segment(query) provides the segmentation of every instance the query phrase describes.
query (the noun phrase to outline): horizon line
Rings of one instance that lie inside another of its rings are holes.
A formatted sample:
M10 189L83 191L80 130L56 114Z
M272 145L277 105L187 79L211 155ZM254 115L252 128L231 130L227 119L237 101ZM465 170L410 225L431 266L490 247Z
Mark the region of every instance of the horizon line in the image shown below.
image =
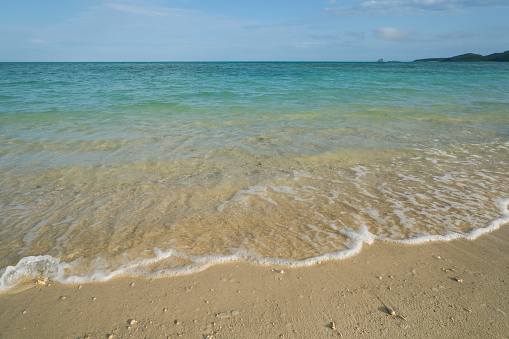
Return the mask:
M223 60L225 61L0 61L0 63L382 63L378 60L368 61L294 61L290 60L280 61L245 61L241 60L231 61ZM407 62L414 62L415 60L408 61L391 60L387 61L383 61L383 63L387 63L400 62L402 63Z

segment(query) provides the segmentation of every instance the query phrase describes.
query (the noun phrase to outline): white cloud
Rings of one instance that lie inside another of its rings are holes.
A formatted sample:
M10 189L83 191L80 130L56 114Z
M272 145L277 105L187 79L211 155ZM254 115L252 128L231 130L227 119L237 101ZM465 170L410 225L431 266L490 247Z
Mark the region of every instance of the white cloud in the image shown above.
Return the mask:
M295 46L295 47L301 49L305 49L314 46L323 45L322 43L314 42L305 41L305 42L296 43Z
M299 42L301 43L296 43L295 46L297 48L303 49L307 48L312 45L314 44L311 42Z
M407 41L411 40L412 36L414 35L413 31L409 30L402 30L390 27L387 27L375 30L374 31L375 35L380 38L385 40L398 41Z
M327 12L338 14L347 14L351 15L362 14L387 14L392 13L408 15L416 14L435 13L440 13L449 14L460 13L473 8L509 8L509 0L370 0L358 4L341 6L337 7L323 9ZM335 1L332 3L338 3Z

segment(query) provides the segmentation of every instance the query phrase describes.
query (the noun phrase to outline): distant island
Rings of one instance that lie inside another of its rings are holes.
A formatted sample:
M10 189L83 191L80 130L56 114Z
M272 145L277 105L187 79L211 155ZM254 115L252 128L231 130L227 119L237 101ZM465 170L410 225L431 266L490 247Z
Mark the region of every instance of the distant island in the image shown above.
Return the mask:
M446 58L436 58L418 59L413 62L509 62L509 50L502 53L495 53L488 55L484 56L477 54L472 53L468 53L452 57Z

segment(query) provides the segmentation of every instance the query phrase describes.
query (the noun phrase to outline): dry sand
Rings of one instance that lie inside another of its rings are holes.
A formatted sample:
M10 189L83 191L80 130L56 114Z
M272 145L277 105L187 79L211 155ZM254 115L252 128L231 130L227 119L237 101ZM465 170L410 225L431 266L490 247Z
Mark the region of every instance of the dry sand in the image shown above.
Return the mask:
M119 278L108 282L77 285L62 285L54 283L34 287L18 293L0 295L0 338L269 338L377 338L381 336L393 338L509 338L509 226L473 240L460 240L413 245L403 245L378 242L364 248L361 253L346 260L324 263L311 267L292 269L235 263L215 266L197 274L159 279Z

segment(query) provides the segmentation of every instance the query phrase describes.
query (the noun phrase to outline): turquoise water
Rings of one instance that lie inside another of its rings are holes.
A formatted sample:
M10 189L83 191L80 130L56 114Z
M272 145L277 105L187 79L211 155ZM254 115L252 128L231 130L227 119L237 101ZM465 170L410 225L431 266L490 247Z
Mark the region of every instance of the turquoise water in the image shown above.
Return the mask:
M378 241L418 242L463 237L472 238L508 222L509 162L509 65L502 63L45 63L1 63L0 74L0 289L6 290L29 279L48 278L62 282L106 280L116 275L168 275L198 271L216 263L234 260L293 266L340 258L359 252L363 245Z

